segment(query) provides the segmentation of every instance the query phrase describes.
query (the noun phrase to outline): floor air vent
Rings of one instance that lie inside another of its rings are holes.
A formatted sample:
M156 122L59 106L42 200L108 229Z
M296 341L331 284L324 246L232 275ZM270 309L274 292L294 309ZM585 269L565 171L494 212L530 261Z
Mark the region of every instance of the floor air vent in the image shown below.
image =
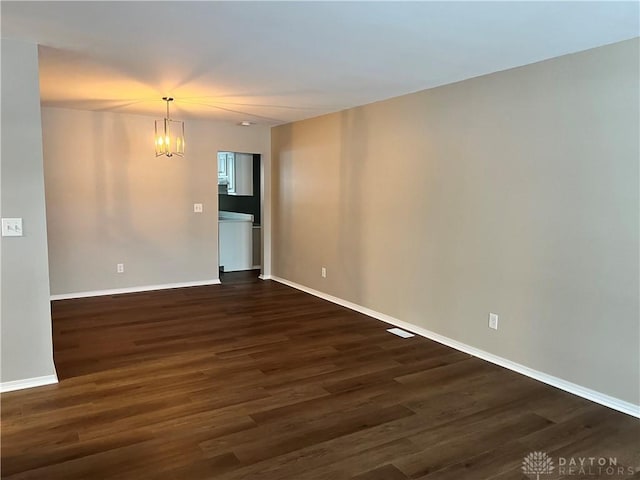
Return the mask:
M399 336L403 338L409 338L415 336L414 334L406 331L399 328L390 328L392 329L387 329L387 331L395 335Z

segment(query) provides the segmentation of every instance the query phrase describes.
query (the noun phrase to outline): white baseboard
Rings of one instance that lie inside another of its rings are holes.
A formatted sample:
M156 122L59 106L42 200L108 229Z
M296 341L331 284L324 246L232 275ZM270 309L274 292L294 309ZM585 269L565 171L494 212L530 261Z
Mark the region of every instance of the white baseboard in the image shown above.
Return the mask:
M113 289L90 291L51 295L50 300L57 300L72 299L101 296L152 291L168 289L180 288L198 286L216 285L221 283L219 279L210 279L212 280L207 280L166 284L145 286L119 288Z
M345 300L275 276L269 276L262 279L270 279L326 300L372 317L387 323L415 333L424 337L516 372L583 398L635 417L640 418L640 405L636 405L591 389L539 371L446 337L418 326Z
M259 275L259 279L264 280L270 280L275 278L270 275L261 275L263 274ZM283 283L284 283L284 281L280 282Z
M0 383L0 393L3 393L30 388L58 383L58 377L54 374L50 375L30 378Z

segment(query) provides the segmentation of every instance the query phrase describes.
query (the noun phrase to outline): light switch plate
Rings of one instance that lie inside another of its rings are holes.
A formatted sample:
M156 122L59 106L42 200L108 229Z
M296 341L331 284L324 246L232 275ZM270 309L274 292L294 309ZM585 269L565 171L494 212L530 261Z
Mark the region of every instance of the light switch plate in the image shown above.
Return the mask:
M203 211L203 204L199 203L194 203L193 208L194 206L194 212L197 213L202 213Z
M2 236L23 236L22 223L22 218L2 218Z

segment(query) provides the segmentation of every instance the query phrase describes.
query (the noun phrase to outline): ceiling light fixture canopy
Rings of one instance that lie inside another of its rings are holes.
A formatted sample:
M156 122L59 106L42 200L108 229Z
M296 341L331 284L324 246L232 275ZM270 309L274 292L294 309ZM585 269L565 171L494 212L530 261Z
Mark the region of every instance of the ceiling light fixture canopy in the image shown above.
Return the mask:
M170 157L174 155L183 156L185 144L184 133L184 122L170 119L169 103L175 100L171 97L164 97L162 98L166 103L166 118L155 121L155 141L156 157L163 155Z

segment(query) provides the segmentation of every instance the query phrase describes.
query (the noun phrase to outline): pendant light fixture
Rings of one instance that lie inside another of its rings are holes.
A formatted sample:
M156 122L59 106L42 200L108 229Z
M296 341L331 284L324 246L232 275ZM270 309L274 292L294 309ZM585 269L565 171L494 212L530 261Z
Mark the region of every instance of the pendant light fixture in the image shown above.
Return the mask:
M156 157L163 155L170 157L174 155L183 156L185 144L184 137L184 122L180 121L172 120L169 113L169 103L175 100L171 97L164 97L162 98L166 103L166 118L155 121L155 141Z

